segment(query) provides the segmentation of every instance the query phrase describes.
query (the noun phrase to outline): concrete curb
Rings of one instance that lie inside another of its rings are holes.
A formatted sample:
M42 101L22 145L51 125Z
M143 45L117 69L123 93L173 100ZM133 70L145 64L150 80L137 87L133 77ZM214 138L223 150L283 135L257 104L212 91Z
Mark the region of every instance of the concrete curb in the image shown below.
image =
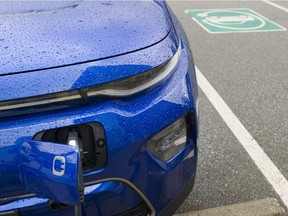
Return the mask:
M265 199L259 200L242 203L229 205L221 207L207 209L198 211L179 214L173 215L176 216L287 216L287 212L285 210L279 203L276 198L267 198Z

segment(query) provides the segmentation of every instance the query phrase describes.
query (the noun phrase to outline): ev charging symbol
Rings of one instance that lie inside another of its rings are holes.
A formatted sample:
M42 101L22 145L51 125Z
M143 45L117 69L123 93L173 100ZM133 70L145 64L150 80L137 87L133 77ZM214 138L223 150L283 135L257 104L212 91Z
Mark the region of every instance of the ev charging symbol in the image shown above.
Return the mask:
M54 175L59 176L63 176L65 172L66 161L65 157L61 156L55 156L53 160L53 164L52 171Z

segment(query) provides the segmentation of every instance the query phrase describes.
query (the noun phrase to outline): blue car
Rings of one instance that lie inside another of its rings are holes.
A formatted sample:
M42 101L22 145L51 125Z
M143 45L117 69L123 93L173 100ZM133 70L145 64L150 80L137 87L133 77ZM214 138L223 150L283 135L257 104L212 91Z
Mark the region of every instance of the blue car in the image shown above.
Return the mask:
M186 36L179 22L166 3L162 1L74 1L0 1L0 8L0 136L0 216L67 215L122 215L172 215L191 191L194 184L197 161L197 141L198 131L197 86L192 53Z

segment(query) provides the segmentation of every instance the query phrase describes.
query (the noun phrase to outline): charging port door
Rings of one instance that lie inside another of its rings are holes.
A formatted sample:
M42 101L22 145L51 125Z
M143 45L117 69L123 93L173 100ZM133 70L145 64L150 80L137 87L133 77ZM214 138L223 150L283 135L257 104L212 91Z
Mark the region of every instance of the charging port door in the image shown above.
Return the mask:
M77 146L60 144L40 141L29 141L22 144L19 149L19 174L22 182L26 189L30 192L58 202L73 206L77 205L83 201L84 197L84 191L83 180L79 181L79 175L82 179L83 174L80 168L82 166L81 162L79 149Z

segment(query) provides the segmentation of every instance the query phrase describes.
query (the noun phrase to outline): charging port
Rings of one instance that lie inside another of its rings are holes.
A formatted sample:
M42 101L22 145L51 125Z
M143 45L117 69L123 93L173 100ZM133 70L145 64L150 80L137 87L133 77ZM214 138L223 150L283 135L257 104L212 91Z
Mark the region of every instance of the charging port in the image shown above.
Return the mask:
M73 145L76 139L79 144L80 152L82 159L82 164L83 172L88 171L99 169L107 165L107 146L105 136L104 129L102 125L98 123L88 123L86 124L82 124L53 129L41 132L36 134L33 139L38 140L62 144L66 144Z

